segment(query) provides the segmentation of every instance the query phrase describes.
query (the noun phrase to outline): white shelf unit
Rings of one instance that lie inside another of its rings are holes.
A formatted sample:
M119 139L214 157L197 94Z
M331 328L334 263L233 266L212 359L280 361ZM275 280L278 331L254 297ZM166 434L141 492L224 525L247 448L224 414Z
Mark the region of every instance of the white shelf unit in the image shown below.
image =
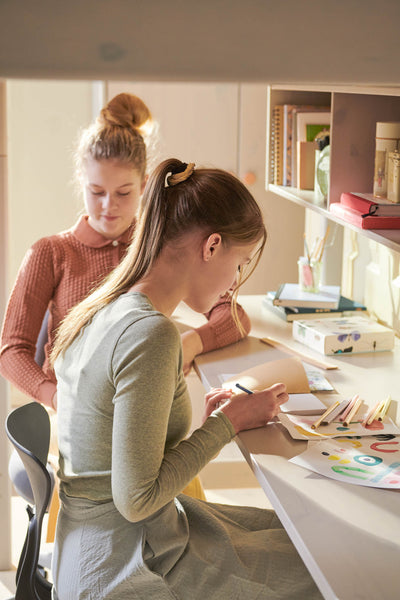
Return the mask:
M268 104L269 123L271 123L273 107L279 104L310 104L331 106L331 122L330 137L331 141L329 202L318 202L312 191L306 191L291 187L278 186L268 181L268 190L295 203L312 210L335 222L358 232L400 253L400 230L363 230L348 223L333 215L329 210L329 204L340 200L340 195L343 191L358 192L372 192L374 165L376 121L400 121L400 88L386 87L373 88L357 87L326 87L281 85L269 87ZM267 155L270 161L270 153L269 127L268 132ZM269 162L267 168L267 178L269 173Z

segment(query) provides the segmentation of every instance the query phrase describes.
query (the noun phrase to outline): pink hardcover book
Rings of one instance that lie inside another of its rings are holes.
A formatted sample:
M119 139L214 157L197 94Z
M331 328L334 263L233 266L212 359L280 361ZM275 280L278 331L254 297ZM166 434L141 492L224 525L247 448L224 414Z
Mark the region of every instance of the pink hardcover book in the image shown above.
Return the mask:
M394 203L385 199L377 198L371 193L355 193L345 192L341 194L340 203L347 207L358 210L364 214L367 214L379 216L400 216L400 203Z
M362 229L400 229L400 216L376 216L372 214L367 214L364 212L351 208L342 204L342 202L331 203L329 207L330 212L347 222L357 226Z

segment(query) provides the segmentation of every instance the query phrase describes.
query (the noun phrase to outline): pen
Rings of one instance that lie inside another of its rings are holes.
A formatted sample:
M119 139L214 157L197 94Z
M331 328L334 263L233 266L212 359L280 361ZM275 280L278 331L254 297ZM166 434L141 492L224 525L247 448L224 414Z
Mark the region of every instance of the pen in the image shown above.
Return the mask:
M253 392L250 390L241 385L242 384L236 383L236 387L245 392L248 394L252 394Z
M316 429L325 419L340 403L340 401L337 401L331 405L321 416L318 420L314 422L311 426L312 429Z
M348 415L344 421L343 422L344 426L349 426L350 423L356 414L362 403L362 399L358 397Z

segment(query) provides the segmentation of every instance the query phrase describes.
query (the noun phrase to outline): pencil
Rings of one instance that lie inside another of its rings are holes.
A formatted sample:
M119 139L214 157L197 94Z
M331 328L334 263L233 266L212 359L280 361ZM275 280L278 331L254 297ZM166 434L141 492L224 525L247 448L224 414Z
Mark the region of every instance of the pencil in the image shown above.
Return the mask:
M316 429L324 420L340 403L340 401L337 401L331 405L321 416L318 420L314 422L311 426L312 429Z
M361 398L358 398L355 402L353 406L345 420L344 419L343 423L345 426L349 426L349 425L359 409L362 403L362 402Z
M344 411L340 416L339 419L340 421L344 421L347 416L354 405L354 404L359 397L358 393L357 395L356 393L350 401L349 401L348 405Z
M314 241L313 245L311 249L311 253L310 258L313 259L314 259L316 254L316 250L317 250L320 239L318 236Z
M325 234L322 240L322 244L317 255L316 259L318 262L322 260L323 253L325 248L325 246L329 232L330 228L330 226L328 223Z
M261 342L269 345L275 347L282 349L283 352L288 352L293 355L298 356L304 361L318 367L326 370L331 369L336 369L339 367L332 363L325 362L314 358L302 352L296 350L292 348L292 347L272 338L264 337L260 338Z
M338 407L337 405L336 409L331 412L329 416L325 418L325 422L328 424L335 420L336 418L336 421L343 411L347 409L349 402L347 399L340 401Z
M379 401L375 403L372 408L369 409L362 423L363 426L373 423L370 420L371 416L375 414L377 410L377 409L381 407L381 401Z
M381 410L380 411L378 418L378 420L382 421L383 419L383 418L387 412L388 409L391 402L391 396L389 395L385 401L385 402Z
M248 394L252 394L254 393L250 390L241 385L242 384L236 383L235 386L241 390L247 393Z
M372 424L374 420L376 420L382 409L385 403L385 399L377 404L369 417L366 424L369 425L371 425Z
M303 234L304 240L304 245L306 256L307 256L308 264L310 264L310 253L309 251L307 242L306 237L306 233Z

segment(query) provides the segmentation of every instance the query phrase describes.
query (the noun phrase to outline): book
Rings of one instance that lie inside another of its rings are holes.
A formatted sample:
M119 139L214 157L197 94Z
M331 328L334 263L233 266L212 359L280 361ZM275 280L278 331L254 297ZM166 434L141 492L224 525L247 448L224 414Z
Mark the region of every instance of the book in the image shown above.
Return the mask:
M297 141L297 188L305 190L314 190L315 168L315 152L317 148L315 143L312 141Z
M340 295L339 303L337 309L323 308L297 307L273 305L273 300L276 293L274 290L266 294L263 299L262 302L263 307L275 314L285 321L290 322L301 319L330 318L333 316L349 316L352 314L359 312L367 312L367 306Z
M340 203L345 206L359 211L365 214L380 216L400 216L400 203L395 203L391 201L375 197L372 193L358 193L342 192L340 199Z
M293 111L294 105L284 104L283 109L283 178L282 185L287 186L292 186L292 131Z
M272 110L270 121L270 138L269 143L270 141L269 156L269 162L268 183L270 184L274 184L275 170L275 121L273 112Z
M383 216L385 215L378 216L364 213L361 211L344 205L340 202L330 203L329 208L330 212L343 220L356 226L362 229L400 229L400 216Z
M283 413L299 415L322 414L327 410L325 404L320 401L318 397L311 393L308 380L308 376L300 359L295 357L287 358L266 362L246 370L229 379L222 384L224 388L232 389L236 393L242 393L242 390L236 387L237 383L252 391L265 389L278 382L286 383L289 400L280 406Z
M326 355L341 354L345 355L357 353L385 351L394 349L394 331L366 317L360 316L327 319L299 320L294 322L292 332L294 339L319 352Z
M302 112L297 114L297 141L304 141L313 142L317 134L324 130L329 132L330 128L331 112L325 112L317 111L315 112Z
M276 383L280 382L286 385L288 394L310 393L310 389L306 372L300 359L296 357L289 357L282 359L269 361L243 371L235 376L228 379L223 383L222 387L226 389L231 389L237 393L241 393L240 389L235 388L235 384L238 383L251 391L260 390L267 388Z
M319 293L302 291L298 283L286 283L281 285L277 291L273 300L273 305L284 306L318 308L328 308L337 309L339 304L340 296L340 286L330 285L321 286Z
M297 161L297 118L299 113L322 112L330 112L329 106L301 105L294 105L292 111L292 120L288 119L288 124L292 126L291 138L292 158L292 181L291 185L298 188Z
M284 104L275 106L272 111L271 132L271 148L274 150L271 152L270 175L270 181L278 185L288 186L297 185L297 159L294 160L297 154L296 146L297 132L297 114L302 113L307 113L311 115L325 113L319 120L327 124L322 126L329 129L330 111L329 107L320 107L312 105L304 105ZM317 133L322 127L317 123L309 123L310 129L309 135L312 136L314 129ZM314 136L310 141L314 140Z
M274 137L273 138L273 148L274 174L273 183L276 185L282 185L283 177L283 105L275 105L272 112Z

